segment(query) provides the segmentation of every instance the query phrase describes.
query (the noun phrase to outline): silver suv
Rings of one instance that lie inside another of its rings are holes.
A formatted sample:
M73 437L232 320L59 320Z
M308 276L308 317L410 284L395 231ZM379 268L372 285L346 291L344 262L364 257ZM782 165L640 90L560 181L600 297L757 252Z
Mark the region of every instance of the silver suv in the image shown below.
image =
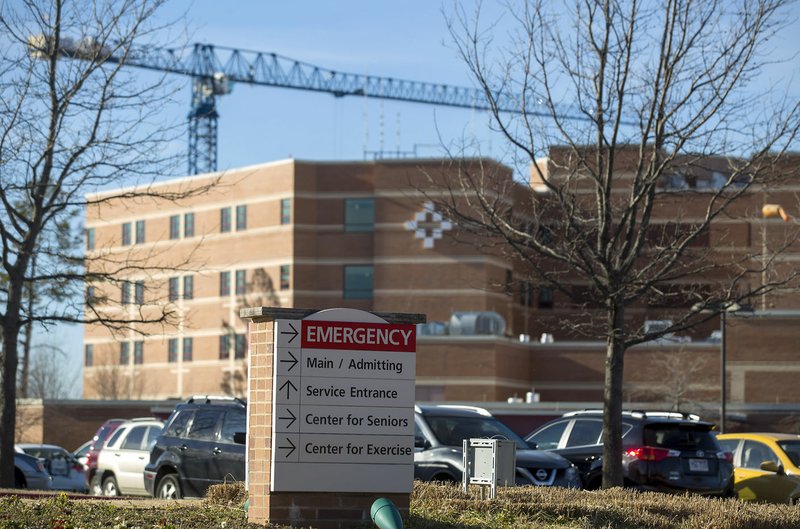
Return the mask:
M129 495L148 495L145 487L143 471L149 459L151 449L163 427L163 422L154 418L139 418L126 421L118 427L99 453L96 474L100 489L94 488L91 492L106 496Z

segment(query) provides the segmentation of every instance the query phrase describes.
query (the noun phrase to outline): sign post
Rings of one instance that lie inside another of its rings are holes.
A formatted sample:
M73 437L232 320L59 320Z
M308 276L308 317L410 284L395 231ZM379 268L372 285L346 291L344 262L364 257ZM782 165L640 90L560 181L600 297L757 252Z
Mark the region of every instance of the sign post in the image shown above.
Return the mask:
M395 323L371 313L350 309L329 309L295 317L281 317L279 308L272 310L277 313L270 322L272 353L268 373L251 366L250 387L250 412L248 455L270 454L266 473L260 473L257 461L249 460L251 512L258 501L253 496L254 489L262 487L269 497L267 517L249 515L252 521L319 525L321 516L307 516L297 519L271 514L292 512L271 507L288 502L295 506L309 504L307 509L295 509L296 513L311 512L311 507L339 502L338 509L326 509L324 518L334 515L353 520L334 524L338 527L368 523L370 504L381 495L401 495L399 505L407 504L413 481L415 377L416 365L416 323L424 320L424 316L415 315ZM261 416L269 419L264 438L253 434L262 421ZM252 378L259 373L271 375L268 386ZM355 503L342 514L343 498ZM251 322L251 361L255 362L253 336ZM268 443L263 451L257 443ZM263 397L270 401L267 411Z

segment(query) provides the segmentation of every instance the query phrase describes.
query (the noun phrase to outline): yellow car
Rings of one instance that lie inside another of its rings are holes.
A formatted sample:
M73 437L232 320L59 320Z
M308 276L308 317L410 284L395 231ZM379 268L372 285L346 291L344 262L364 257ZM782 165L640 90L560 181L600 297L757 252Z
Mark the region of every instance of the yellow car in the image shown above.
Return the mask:
M733 453L734 459L734 487L740 499L776 503L797 503L800 498L800 436L791 434L771 433L732 433L718 435L717 439L723 450Z

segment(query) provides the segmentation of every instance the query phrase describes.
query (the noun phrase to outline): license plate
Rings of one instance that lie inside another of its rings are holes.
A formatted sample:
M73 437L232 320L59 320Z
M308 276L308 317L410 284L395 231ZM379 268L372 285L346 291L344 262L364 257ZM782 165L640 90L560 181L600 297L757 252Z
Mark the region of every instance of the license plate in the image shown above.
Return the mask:
M689 470L693 472L708 472L709 468L708 461L705 459L689 459Z

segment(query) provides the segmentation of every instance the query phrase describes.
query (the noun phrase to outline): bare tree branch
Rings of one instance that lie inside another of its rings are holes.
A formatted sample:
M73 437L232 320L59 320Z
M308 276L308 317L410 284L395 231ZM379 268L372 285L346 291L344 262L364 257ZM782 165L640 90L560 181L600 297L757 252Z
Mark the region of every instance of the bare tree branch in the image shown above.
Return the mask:
M798 288L798 271L782 265L781 255L797 250L798 227L788 226L783 240L763 239L761 246L750 236L768 221L757 218L769 191L777 190L798 176L797 157L789 156L800 131L800 105L793 99L758 100L749 89L765 65L774 60L767 47L771 37L786 24L786 0L728 2L585 0L559 5L541 0L509 2L510 46L504 47L480 20L481 13L467 14L459 3L454 8L448 25L458 52L492 107L491 122L512 149L514 167L531 178L524 184L507 171L474 158L460 161L453 177L429 173L424 192L457 227L453 236L505 257L522 280L555 290L569 310L562 327L567 334L605 340L607 346L604 399L604 486L622 486L621 421L624 355L629 347L706 323L732 304L753 304L774 290ZM669 327L645 333L640 322L652 310L673 321ZM518 114L502 114L496 102L512 94L519 105ZM734 229L747 230L747 236L736 237Z

